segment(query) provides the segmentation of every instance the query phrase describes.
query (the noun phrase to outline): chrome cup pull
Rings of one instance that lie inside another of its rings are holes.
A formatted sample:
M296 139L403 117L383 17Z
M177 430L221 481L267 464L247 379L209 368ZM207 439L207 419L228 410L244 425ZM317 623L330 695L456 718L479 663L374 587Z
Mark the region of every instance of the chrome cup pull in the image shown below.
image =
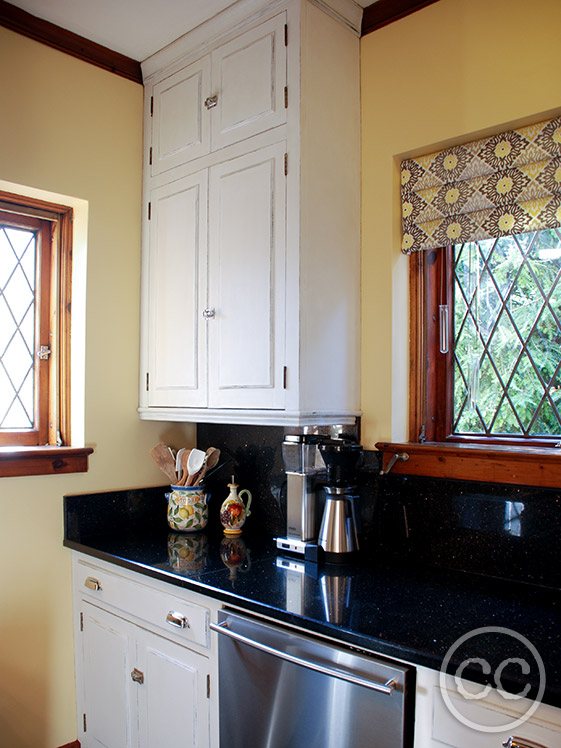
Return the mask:
M187 617L175 611L170 611L166 617L166 622L170 625L183 629L186 628L191 628Z
M548 748L543 745L527 739L514 736L510 736L507 741L503 742L502 745L505 748Z
M102 589L102 586L100 582L96 579L92 577L87 577L84 583L85 587L94 591L98 591Z

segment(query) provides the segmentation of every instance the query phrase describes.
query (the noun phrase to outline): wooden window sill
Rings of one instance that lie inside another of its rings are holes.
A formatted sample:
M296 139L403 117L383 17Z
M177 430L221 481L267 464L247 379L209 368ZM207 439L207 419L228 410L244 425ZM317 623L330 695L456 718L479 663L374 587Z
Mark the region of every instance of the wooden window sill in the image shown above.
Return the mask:
M0 477L8 477L86 472L88 468L88 456L93 453L92 447L68 447L46 446L36 447L0 447Z
M561 450L550 448L536 448L501 445L488 446L430 442L420 443L407 442L399 443L379 442L375 446L383 455L382 464L385 471L392 456L397 453L406 453L409 458L405 461L397 460L392 468L391 473L419 476L520 485L561 488Z

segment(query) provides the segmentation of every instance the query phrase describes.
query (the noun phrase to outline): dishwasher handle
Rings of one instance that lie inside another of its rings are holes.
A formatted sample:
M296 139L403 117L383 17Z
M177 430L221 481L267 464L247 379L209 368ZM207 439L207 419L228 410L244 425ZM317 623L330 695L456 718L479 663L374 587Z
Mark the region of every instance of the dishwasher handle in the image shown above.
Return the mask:
M331 676L384 694L391 695L397 685L397 681L393 678L389 679L386 683L382 684L358 677L335 668L330 668L287 653L256 641L240 634L229 629L229 621L225 620L218 624L210 623L210 628L217 633L225 636L291 663L302 666L325 675Z

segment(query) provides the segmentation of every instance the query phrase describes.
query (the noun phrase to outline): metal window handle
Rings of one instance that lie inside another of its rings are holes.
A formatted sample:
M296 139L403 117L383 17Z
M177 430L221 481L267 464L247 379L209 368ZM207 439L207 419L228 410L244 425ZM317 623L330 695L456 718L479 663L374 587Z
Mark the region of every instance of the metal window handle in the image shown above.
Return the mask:
M131 672L131 679L135 682L141 684L145 683L144 682L144 673L136 668L134 668Z
M102 586L100 582L96 579L92 577L87 577L84 583L85 587L94 591L98 591L102 589Z
M510 736L507 741L503 742L502 745L505 748L546 748L546 747L533 741L527 739L514 736Z
M205 319L210 319L214 318L216 313L214 308L208 308L203 310L202 315Z
M204 102L205 108L210 109L216 107L218 102L218 95L212 95L214 96L207 97L205 101Z
M385 470L384 469L380 470L380 475L387 475L391 470L397 461L401 461L406 462L409 458L409 454L404 452L400 453L393 454Z
M170 611L166 617L166 622L171 625L182 629L186 628L190 628L190 624L187 617L175 611Z
M337 669L324 666L273 648L237 633L229 629L229 621L226 620L218 624L210 623L211 630L245 644L283 660L302 666L319 673L337 678L384 694L391 695L396 687L397 683L393 678L382 684L361 678Z

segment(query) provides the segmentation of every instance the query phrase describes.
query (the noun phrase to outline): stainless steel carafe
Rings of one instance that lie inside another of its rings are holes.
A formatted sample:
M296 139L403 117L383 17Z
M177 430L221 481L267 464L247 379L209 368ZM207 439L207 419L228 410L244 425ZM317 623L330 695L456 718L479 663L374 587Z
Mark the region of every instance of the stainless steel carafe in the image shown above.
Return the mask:
M331 486L325 486L326 496L324 511L318 538L318 544L323 550L328 561L342 561L359 549L354 508L354 503L357 499L347 488Z
M356 468L363 452L362 447L354 442L332 440L318 447L327 468L327 477L325 489L325 504L318 539L318 546L322 549L325 560L329 562L342 562L350 559L359 548L356 509L359 500L356 488Z

